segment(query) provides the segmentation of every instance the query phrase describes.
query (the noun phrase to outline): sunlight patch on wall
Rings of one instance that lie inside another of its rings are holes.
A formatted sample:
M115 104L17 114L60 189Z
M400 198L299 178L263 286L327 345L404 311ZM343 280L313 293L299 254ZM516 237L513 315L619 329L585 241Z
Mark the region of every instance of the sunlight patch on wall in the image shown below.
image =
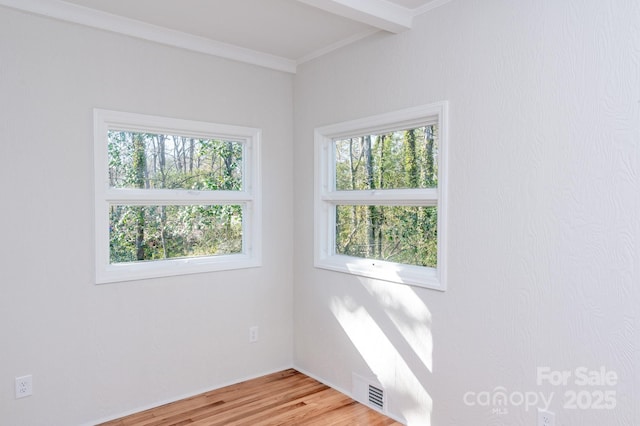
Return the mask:
M387 392L388 412L396 417L405 419L407 423L429 426L433 403L431 398L423 385L398 350L395 344L374 319L366 308L349 296L345 295L341 297L335 297L331 300L330 308L333 314L342 327L349 338L379 382Z
M415 354L429 371L433 372L433 337L431 331L432 317L427 307L410 286L396 285L391 286L386 283L376 282L372 280L371 284L363 286L378 302Z

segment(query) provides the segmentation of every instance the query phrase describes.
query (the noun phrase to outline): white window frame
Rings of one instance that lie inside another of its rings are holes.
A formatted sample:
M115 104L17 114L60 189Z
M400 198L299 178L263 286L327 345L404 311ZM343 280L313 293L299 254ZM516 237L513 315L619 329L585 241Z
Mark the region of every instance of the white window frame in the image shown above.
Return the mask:
M95 257L96 279L97 284L197 273L255 267L261 266L262 259L261 224L261 165L260 161L261 129L211 123L100 109L94 109L94 162L95 184ZM216 138L237 141L243 143L243 186L241 191L211 191L111 188L109 184L108 169L109 165L107 136L109 130L118 130L176 135L204 139ZM241 205L243 210L243 228L242 253L222 255L111 264L109 241L109 206L114 204L137 205L199 205L234 204Z
M447 121L448 103L445 101L317 128L314 133L315 145L315 227L314 262L316 267L356 275L388 281L444 291L446 287L447 255L447 161L448 142ZM438 187L425 189L409 189L349 191L336 190L334 142L338 139L410 129L432 124L438 124ZM337 254L335 250L336 228L336 205L393 205L416 206L437 206L438 251L436 268L404 264Z

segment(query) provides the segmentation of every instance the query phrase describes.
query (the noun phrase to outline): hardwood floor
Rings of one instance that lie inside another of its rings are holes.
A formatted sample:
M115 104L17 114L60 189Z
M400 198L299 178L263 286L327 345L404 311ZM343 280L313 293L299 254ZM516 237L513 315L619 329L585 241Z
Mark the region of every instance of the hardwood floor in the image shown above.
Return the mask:
M99 426L176 426L180 425L201 426L230 426L303 425L332 426L339 425L384 426L401 424L357 402L335 390L293 369L283 371L233 385L105 423Z

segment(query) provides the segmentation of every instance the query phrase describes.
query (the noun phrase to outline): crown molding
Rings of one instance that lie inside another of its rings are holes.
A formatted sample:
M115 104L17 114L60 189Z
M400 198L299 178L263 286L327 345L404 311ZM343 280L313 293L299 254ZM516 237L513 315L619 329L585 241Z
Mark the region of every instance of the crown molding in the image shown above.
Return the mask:
M397 33L403 32L411 29L414 15L411 10L385 0L298 0L298 1L323 10L333 14L363 23L388 32Z
M453 0L433 0L423 6L417 8L412 10L411 12L413 16L417 16L425 13L431 10L441 6Z
M57 0L0 0L0 5L60 20L109 31L188 50L260 66L271 69L292 73L296 73L296 61L286 58L261 52L162 27L136 20Z
M342 40L338 42L317 50L306 55L300 58L296 62L298 66L304 63L325 55L331 52L356 42L380 31L379 29L375 28L354 35L348 38Z

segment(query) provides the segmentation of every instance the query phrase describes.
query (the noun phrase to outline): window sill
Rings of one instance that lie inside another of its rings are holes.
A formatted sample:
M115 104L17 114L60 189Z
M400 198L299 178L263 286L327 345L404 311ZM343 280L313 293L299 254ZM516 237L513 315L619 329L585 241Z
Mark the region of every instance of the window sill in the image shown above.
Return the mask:
M96 284L103 284L153 278L183 275L258 267L262 265L259 259L243 254L227 255L194 258L172 259L152 261L102 265L97 265L98 271L96 279Z
M315 260L315 266L318 268L385 281L395 283L436 290L445 291L446 287L442 278L437 268L401 264L373 259L366 259L341 255L334 255Z

